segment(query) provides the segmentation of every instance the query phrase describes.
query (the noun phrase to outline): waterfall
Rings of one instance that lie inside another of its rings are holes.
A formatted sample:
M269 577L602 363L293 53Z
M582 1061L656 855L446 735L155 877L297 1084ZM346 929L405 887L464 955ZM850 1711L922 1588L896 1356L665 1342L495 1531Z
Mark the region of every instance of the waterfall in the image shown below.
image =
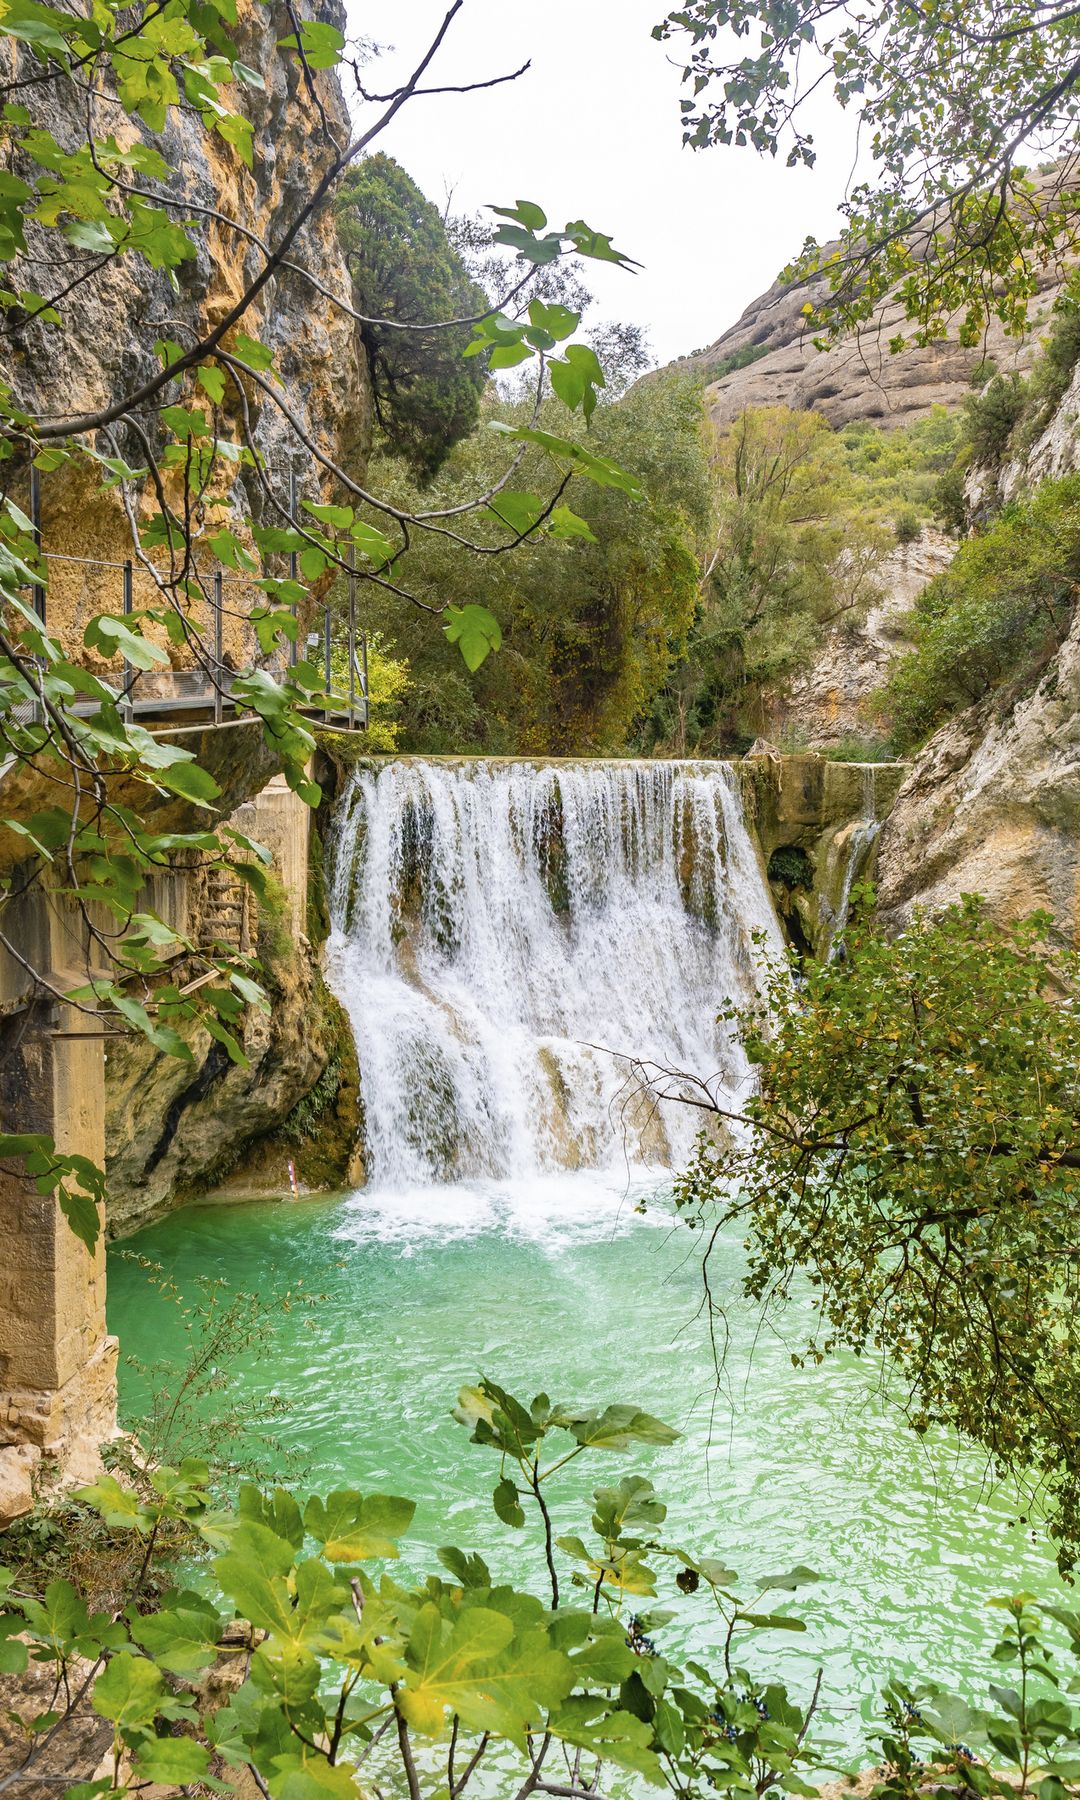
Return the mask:
M358 1046L370 1177L377 1187L400 1188L471 1177L517 1177L560 1168L599 1168L626 1157L669 1165L684 1155L701 1123L701 1113L677 1104L658 1109L630 1077L630 1059L713 1077L730 1097L746 1091L747 1067L740 1044L716 1016L727 1001L752 998L762 955L781 951L780 934L733 773L726 765L659 761L549 764L414 760L354 771L335 813L327 974L350 1014Z
M836 952L848 922L851 892L856 879L867 866L872 848L881 829L881 822L876 817L876 802L874 765L864 764L861 769L861 799L860 816L837 835L836 842L844 859L837 904L829 922L828 954L831 958Z

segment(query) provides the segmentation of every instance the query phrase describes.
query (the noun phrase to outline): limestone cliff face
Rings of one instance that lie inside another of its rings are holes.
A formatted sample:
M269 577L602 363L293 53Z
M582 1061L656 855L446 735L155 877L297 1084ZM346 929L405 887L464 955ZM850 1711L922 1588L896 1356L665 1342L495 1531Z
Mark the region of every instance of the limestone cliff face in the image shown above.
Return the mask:
M232 1062L224 1048L201 1029L186 1029L192 1061L159 1054L140 1036L110 1041L105 1084L109 1235L123 1235L156 1218L176 1203L212 1192L228 1197L287 1193L294 1178L299 1186L359 1185L364 1177L359 1148L360 1123L359 1078L351 1032L342 1009L323 981L319 956L327 924L320 898L321 847L309 810L279 778L234 814L235 825L273 850L275 871L266 900L256 906L248 889L217 870L174 872L170 892L158 895L159 909L167 918L184 908L183 926L197 941L201 932L257 956L271 1011L248 1008L239 1031L247 1066Z
M251 240L193 211L190 226L199 254L176 271L179 293L139 255L122 257L82 285L66 313L63 334L35 323L6 342L0 373L11 381L17 401L38 412L60 414L97 408L119 399L161 368L152 348L157 338L172 338L186 346L221 320L262 265L260 253ZM246 87L236 95L254 126L253 169L187 109L173 109L159 146L174 175L172 194L235 219L265 242L274 243L309 194L330 155L295 60L275 47L291 30L285 4L240 0L240 51L245 62L264 76L265 90ZM372 411L366 360L355 324L300 276L285 271L268 284L243 320L241 329L274 347L283 398L322 450L354 472L362 471L370 442ZM59 559L68 555L117 562L132 554L130 529L117 490L98 495L86 471L61 468L42 479L43 543L57 560L50 565L50 625L75 644L92 612L119 605L119 573ZM291 473L309 498L325 497L326 483L277 410L252 385L249 400L269 484L286 501ZM324 208L304 227L293 257L333 292L348 298L351 287L330 209ZM239 509L263 519L270 506L253 470L240 469L231 496ZM347 133L345 104L332 72L319 77L332 125ZM63 143L73 129L54 99L40 101L41 120ZM137 438L117 425L115 446L134 467L145 461ZM160 429L152 409L142 421L153 439ZM98 132L116 128L112 115L94 120ZM333 0L326 15L344 25ZM228 387L223 409L239 406ZM100 432L98 448L114 448Z
M1063 939L1080 944L1080 618L1057 658L1031 693L1001 693L960 715L936 733L915 761L881 837L878 855L879 904L887 923L899 926L915 904L938 908L966 893L983 893L996 916L1012 920L1040 908L1052 912Z
M879 903L887 923L898 926L916 904L937 908L970 891L984 894L996 916L1012 919L1042 908L1053 913L1062 939L1080 944L1080 614L1066 642L1048 667L1032 682L1002 689L947 723L918 754L878 843ZM1080 466L1080 382L1075 378L1055 413L1023 462L1010 465L999 477L1008 494Z
M306 919L307 867L289 868L290 843L307 842L307 821L275 842L280 904L259 910L195 865L164 871L147 903L206 945L223 935L264 957L275 1006L270 1017L251 1009L241 1028L248 1067L235 1067L203 1031L191 1034L192 1063L160 1055L139 1038L110 1042L106 1089L110 1233L127 1231L226 1177L279 1192L288 1185L288 1161L326 1181L345 1176L356 1134L356 1061L339 1010L323 986ZM189 223L199 254L177 270L178 288L137 255L120 259L83 285L66 313L63 335L35 324L9 340L0 371L28 410L58 415L112 404L158 370L154 340L169 337L186 346L222 319L263 264L251 239L192 210ZM174 109L159 146L173 174L170 192L192 206L216 210L273 245L311 192L331 155L295 60L275 47L293 28L283 0L239 0L240 56L266 83L237 93L254 127L252 170L188 109ZM272 346L283 400L308 435L335 462L362 477L371 438L372 406L366 359L356 325L299 274L285 271L264 289L239 328ZM88 471L72 464L42 477L42 536L50 560L49 627L84 661L83 630L92 613L121 607L120 561L133 555L131 530L118 489L101 494ZM256 726L239 724L203 734L196 751L222 785L222 811L255 837L271 842L263 801L254 820L245 816L276 770ZM285 504L295 475L301 496L331 498L326 479L279 412L252 383L247 396L267 484ZM306 225L291 255L325 287L348 298L351 286L332 214L326 207ZM224 499L236 514L279 523L256 472L241 468ZM237 584L226 595L237 616L227 626L224 649L246 662L254 649L244 621L248 603L265 597ZM113 436L99 432L96 447L140 467L145 461L137 436L118 425ZM331 127L344 139L349 129L344 99L331 72L318 76ZM82 122L64 118L54 98L44 98L39 121L65 143ZM236 393L226 387L224 435L240 435ZM7 792L13 811L44 803L26 776L26 794ZM197 539L215 521L196 517L196 560L207 573L214 563ZM152 600L153 582L136 564L135 605ZM23 840L0 848L0 863L26 854ZM344 27L344 12L329 0L318 13ZM161 441L154 407L142 417L152 441ZM112 115L94 120L97 131L117 129ZM153 814L159 828L170 828L167 808ZM157 501L135 494L135 510Z
M916 541L897 545L884 557L876 578L882 596L860 623L834 629L816 656L812 668L772 701L766 725L766 736L800 740L812 749L827 750L870 733L874 725L866 707L871 695L882 685L892 659L905 648L909 611L922 589L947 566L956 550L955 541L931 527L925 527Z
M734 420L747 406L779 405L821 412L835 427L866 419L883 425L902 424L927 414L934 405L957 406L968 389L970 371L988 355L1001 370L1026 368L1035 354L1033 339L1007 339L995 321L976 350L962 348L955 340L891 354L888 340L905 328L900 307L885 303L857 337L846 338L823 352L815 348L801 308L826 296L826 283L791 289L775 284L747 308L740 319L711 344L676 363L673 367L707 377L706 400L712 417L721 424ZM1048 273L1040 284L1031 312L1034 327L1048 316L1061 284ZM755 359L710 382L708 373L731 357L750 354Z

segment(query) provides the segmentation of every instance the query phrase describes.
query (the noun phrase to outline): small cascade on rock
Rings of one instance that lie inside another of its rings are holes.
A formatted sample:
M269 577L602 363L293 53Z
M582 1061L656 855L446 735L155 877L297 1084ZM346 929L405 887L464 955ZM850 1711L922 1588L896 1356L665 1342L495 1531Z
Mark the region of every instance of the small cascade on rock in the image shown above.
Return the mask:
M557 1169L600 1168L627 1158L669 1165L686 1154L704 1115L691 1107L657 1104L643 1089L635 1063L707 1077L731 1098L746 1093L748 1069L741 1045L716 1016L728 1001L752 998L762 957L782 950L780 934L732 771L724 764L652 762L542 764L414 761L354 771L335 815L328 976L351 1016L360 1062L369 1171L377 1188L399 1188L471 1178L515 1178Z
M875 778L873 765L865 764L861 768L862 798L860 816L837 837L843 839L842 849L845 860L829 936L829 957L835 954L848 921L851 893L855 882L865 869L882 823L876 816Z

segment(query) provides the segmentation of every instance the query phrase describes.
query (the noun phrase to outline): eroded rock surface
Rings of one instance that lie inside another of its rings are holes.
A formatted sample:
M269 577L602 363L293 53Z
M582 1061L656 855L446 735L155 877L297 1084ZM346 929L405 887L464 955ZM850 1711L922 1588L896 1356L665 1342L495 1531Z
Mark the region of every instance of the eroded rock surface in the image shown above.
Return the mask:
M916 760L880 837L878 852L879 903L887 924L900 925L916 903L936 909L969 892L984 895L996 917L1019 919L1037 908L1053 912L1062 938L1080 944L1080 618L1059 654L1030 693L1000 693L955 718L936 733Z
M825 282L787 289L776 283L746 309L739 321L706 347L672 365L708 378L709 372L735 354L755 353L755 360L708 383L705 394L711 415L719 424L732 421L747 407L778 405L821 412L835 427L866 420L886 426L924 417L934 405L957 406L968 389L972 368L989 356L1001 370L1027 368L1036 353L1038 329L1045 324L1061 284L1054 275L1044 272L1031 310L1033 335L1023 340L1006 338L1000 325L992 321L978 347L967 350L953 339L892 355L888 340L906 329L901 309L894 303L885 304L857 336L847 337L824 351L816 349L802 310L805 303L825 298Z

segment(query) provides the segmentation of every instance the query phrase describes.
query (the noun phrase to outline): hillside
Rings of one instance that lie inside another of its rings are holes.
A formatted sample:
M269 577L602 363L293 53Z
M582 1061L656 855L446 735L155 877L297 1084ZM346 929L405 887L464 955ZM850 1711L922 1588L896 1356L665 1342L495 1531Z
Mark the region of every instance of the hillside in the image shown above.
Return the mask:
M934 405L958 406L967 390L973 368L989 357L1001 368L1026 370L1036 355L1037 336L1021 341L1007 338L995 320L976 349L966 349L952 339L891 355L888 341L904 324L899 305L885 305L857 338L847 338L826 351L816 350L803 315L804 304L825 298L825 279L803 287L786 288L777 282L749 305L738 321L710 344L671 365L704 377L710 414L719 424L731 421L747 406L781 405L819 410L835 427L862 420L887 425L924 417ZM1031 312L1035 331L1045 325L1060 289L1060 280L1044 271Z

